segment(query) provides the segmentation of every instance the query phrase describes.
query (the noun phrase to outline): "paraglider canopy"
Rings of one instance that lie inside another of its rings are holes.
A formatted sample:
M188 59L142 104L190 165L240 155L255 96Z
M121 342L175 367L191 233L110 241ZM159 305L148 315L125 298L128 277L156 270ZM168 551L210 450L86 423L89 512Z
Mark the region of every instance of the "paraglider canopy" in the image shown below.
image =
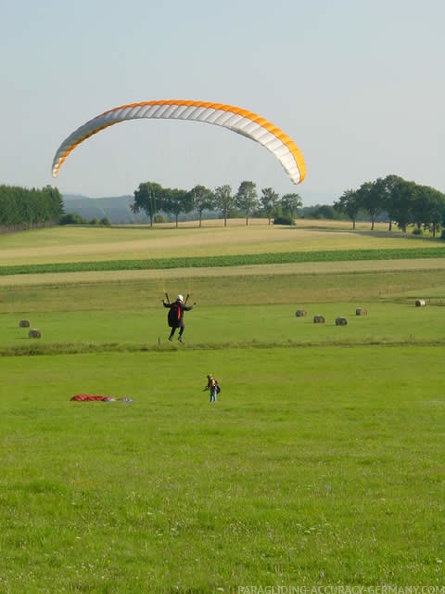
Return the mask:
M129 104L113 108L95 117L84 124L67 137L58 149L53 160L52 169L53 178L57 176L61 167L68 156L79 144L102 130L120 122L137 119L172 119L203 122L220 126L240 134L257 142L271 152L279 161L293 183L298 184L304 180L306 173L306 167L302 153L291 138L269 121L245 109L223 104L199 101L181 100L156 100Z

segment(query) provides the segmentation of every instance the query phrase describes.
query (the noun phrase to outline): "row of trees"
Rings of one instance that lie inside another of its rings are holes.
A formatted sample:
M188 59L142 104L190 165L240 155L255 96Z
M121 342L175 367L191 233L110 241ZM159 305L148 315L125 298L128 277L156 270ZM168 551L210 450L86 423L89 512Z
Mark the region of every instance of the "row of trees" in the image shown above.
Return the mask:
M228 219L236 211L242 213L248 226L249 219L255 214L260 214L268 218L270 224L273 218L284 216L293 222L296 216L297 211L302 205L302 200L298 194L286 194L281 197L271 188L263 188L259 196L255 183L250 181L243 181L240 185L237 192L234 194L230 185L223 185L218 187L213 191L201 185L196 186L190 190L164 188L159 184L151 182L141 183L134 193L134 201L131 208L134 213L142 211L148 216L152 227L156 214L165 213L174 217L177 225L179 216L195 210L198 214L199 220L200 227L204 211L219 211L224 219L225 227Z
M229 217L245 216L247 226L251 217L256 216L268 218L269 222L293 224L297 215L321 218L350 218L354 230L357 219L365 217L371 219L371 230L377 220L387 220L391 231L393 223L406 232L408 226L415 226L414 232L421 232L422 228L436 235L440 227L445 227L445 195L436 189L411 182L395 175L391 175L364 183L356 190L346 190L334 204L302 209L302 200L297 193L286 194L280 197L276 191L269 187L258 192L255 183L251 181L243 181L235 193L229 185L223 185L211 190L199 184L190 190L171 189L152 182L141 183L134 193L131 209L135 213L144 212L152 225L157 218L162 219L163 214L173 217L177 226L180 215L196 211L201 226L204 212L215 212L224 219L225 226ZM13 186L0 185L0 230L16 230L55 224L74 224L87 222L76 218L76 214L63 215L63 199L58 189L48 186L41 189L29 189ZM109 225L109 219L93 220L91 224Z
M13 186L0 185L0 229L15 230L44 226L58 223L63 212L63 199L58 189L50 186L47 186L42 189L29 189Z
M431 232L434 237L441 226L445 226L445 195L441 192L428 186L419 185L411 181L407 181L395 175L390 175L384 178L379 178L375 181L363 183L357 190L347 190L334 204L334 209L348 216L354 226L360 211L365 211L371 219L371 229L374 229L374 224L378 216L385 212L391 230L393 222L405 232L408 226L414 226L419 232L422 228Z

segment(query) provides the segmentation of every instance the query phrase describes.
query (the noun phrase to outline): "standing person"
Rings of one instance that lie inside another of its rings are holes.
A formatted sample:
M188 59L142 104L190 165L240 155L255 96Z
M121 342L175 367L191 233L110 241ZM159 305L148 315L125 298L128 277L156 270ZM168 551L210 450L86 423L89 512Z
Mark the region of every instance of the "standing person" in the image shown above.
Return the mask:
M209 390L210 392L210 402L216 402L217 400L217 394L218 394L220 390L218 382L210 373L208 376L207 374L207 384L204 389L204 391Z
M169 308L168 317L168 324L171 330L168 340L172 341L174 335L177 328L179 328L178 340L183 343L182 338L185 327L183 319L185 311L191 311L196 303L190 306L187 306L182 295L178 295L175 301L171 303L163 299L163 304L165 308Z

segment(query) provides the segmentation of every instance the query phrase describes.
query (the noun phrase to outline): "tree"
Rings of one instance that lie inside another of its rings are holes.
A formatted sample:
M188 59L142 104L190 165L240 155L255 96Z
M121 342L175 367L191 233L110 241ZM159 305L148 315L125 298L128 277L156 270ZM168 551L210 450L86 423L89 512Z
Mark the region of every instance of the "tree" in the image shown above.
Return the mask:
M190 191L193 207L198 211L199 217L199 227L203 226L202 225L202 215L204 210L213 208L215 201L214 195L211 190L201 185L197 185Z
M163 196L163 189L161 185L153 182L146 182L140 184L138 188L134 193L134 201L131 207L132 213L137 213L143 210L150 219L150 225L152 228L154 215L160 210Z
M404 180L398 176L394 175L389 175L382 179L380 178L376 180L376 184L379 188L382 200L382 209L387 211L388 217L388 231L391 231L393 222L395 220L392 214L392 203L393 193L398 184L402 183Z
M191 193L184 190L176 189L163 189L163 204L162 209L166 212L174 215L175 219L176 229L178 226L178 222L179 214L189 212L192 210L193 198Z
M390 220L395 222L399 228L405 232L408 225L412 223L413 219L413 208L416 192L416 184L405 180L396 176L391 176L387 183L388 195L385 202L385 206Z
M2 185L0 188L0 225L9 231L43 226L49 224L57 224L63 214L63 202L59 190L48 185L42 189L34 188L30 189L14 186L8 186Z
M415 195L413 206L413 222L419 230L423 224L424 229L430 231L434 237L440 228L445 210L445 195L439 191L427 186L423 186L417 185Z
M264 212L268 219L269 225L271 224L271 221L279 199L279 194L269 187L261 189L260 203L262 211Z
M235 198L235 206L244 212L246 220L246 225L248 225L249 216L256 206L257 206L258 202L256 187L255 183L251 181L243 181L240 185Z
M223 215L224 221L224 226L228 225L227 224L227 218L231 210L233 209L235 200L232 194L232 190L230 185L224 185L216 188L214 192L216 206L220 209Z
M295 220L297 211L303 204L301 197L296 193L286 194L281 198L281 203L282 209L284 214L288 215L291 219L293 225Z
M361 207L359 196L357 192L351 189L344 191L342 195L334 204L334 208L339 212L346 214L352 222L352 229L355 230L357 216L359 211Z
M376 217L383 210L385 202L385 197L382 191L382 186L378 180L375 182L366 182L361 185L357 192L358 194L358 199L361 205L368 213L371 219L371 230L374 230Z
M64 212L63 198L58 188L53 187L47 184L42 191L45 197L46 215L44 213L44 220L47 216L51 221L56 222Z

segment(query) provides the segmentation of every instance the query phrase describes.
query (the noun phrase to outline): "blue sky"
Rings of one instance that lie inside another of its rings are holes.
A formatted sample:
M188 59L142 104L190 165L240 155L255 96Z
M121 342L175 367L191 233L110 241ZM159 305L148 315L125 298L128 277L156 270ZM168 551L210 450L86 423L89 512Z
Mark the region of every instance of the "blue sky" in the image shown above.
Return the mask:
M445 144L445 37L443 30L445 7L443 0L291 0L225 0L224 4L199 0L159 2L150 1L62 0L3 2L0 24L1 61L0 160L0 184L40 187L51 183L62 191L96 197L132 194L141 181L155 181L167 187L191 188L199 182L212 189L227 182L235 191L243 180L254 181L259 189L270 186L281 194L297 191L305 204L334 202L346 189L357 188L361 183L392 174L445 191L445 177L442 155ZM153 99L189 99L222 102L248 109L270 120L295 140L306 158L307 180L294 187L278 162L268 151L247 139L217 127L192 122L138 121L119 124L86 141L69 156L56 179L51 178L51 162L59 145L76 128L99 113L118 105Z

